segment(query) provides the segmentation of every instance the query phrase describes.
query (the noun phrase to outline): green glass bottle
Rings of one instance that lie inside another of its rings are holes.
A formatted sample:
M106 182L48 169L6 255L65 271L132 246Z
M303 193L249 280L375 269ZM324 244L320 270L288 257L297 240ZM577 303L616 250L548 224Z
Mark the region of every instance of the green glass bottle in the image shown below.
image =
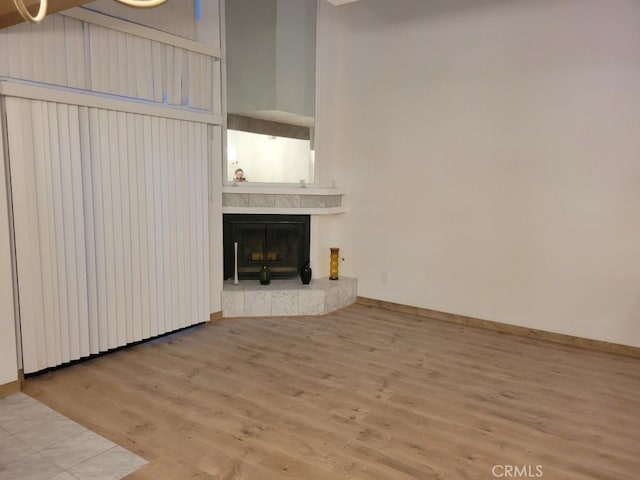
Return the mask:
M267 285L270 283L271 277L271 273L267 265L264 265L261 270L260 273L260 284L263 285Z

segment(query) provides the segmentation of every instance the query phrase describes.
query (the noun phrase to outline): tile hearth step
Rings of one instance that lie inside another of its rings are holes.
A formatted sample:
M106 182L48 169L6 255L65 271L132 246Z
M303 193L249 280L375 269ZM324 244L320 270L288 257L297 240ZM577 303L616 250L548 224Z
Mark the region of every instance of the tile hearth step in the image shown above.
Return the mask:
M313 279L309 285L303 285L299 279L274 280L267 286L261 286L258 280L249 280L241 281L237 286L231 281L224 281L222 295L222 309L223 317L287 316L296 315L323 315L356 302L357 294L357 278L343 277L334 281L325 278Z

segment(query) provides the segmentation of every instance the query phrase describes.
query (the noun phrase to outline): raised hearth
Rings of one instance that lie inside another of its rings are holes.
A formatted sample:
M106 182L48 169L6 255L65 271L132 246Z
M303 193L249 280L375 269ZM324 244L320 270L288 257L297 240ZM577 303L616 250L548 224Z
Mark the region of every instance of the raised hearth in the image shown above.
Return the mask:
M256 280L241 281L237 286L231 281L224 281L222 296L222 309L223 317L253 317L276 316L309 315L323 315L356 302L357 296L357 279L346 277L333 281L326 278L313 279L309 285L303 285L299 279L274 280L269 285L263 286Z

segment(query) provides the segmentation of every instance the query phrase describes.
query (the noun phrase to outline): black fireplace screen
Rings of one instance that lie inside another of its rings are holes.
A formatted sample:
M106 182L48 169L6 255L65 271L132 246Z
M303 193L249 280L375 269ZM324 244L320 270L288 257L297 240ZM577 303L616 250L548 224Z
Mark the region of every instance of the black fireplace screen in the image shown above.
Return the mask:
M285 215L225 214L223 220L224 264L224 279L233 279L235 262L234 243L238 242L238 279L258 279L260 271L264 265L268 266L273 278L289 278L296 277L304 263L309 260L310 228L310 217L306 215Z

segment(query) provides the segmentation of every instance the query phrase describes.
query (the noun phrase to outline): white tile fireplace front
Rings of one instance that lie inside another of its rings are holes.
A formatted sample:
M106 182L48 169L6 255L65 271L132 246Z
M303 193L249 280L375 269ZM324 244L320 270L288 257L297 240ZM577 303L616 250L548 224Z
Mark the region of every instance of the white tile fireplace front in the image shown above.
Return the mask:
M238 285L234 285L233 281L224 282L222 294L222 310L223 318L240 317L288 316L299 315L323 315L356 302L357 296L357 278L343 277L337 280L330 280L326 278L313 279L309 285L303 285L299 278L280 280L274 280L268 285L262 286L258 280L252 280L240 281Z

